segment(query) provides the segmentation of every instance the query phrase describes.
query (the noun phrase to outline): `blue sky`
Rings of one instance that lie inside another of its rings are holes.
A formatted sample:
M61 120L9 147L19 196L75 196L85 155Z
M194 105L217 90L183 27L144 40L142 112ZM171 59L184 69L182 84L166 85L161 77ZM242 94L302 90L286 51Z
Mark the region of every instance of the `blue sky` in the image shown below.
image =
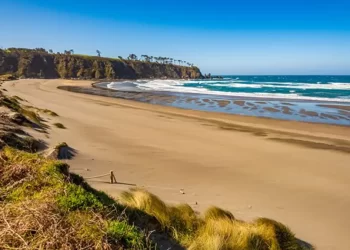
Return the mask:
M267 0L214 1L180 0L175 1L143 0L123 0L105 1L77 0L73 1L63 0L2 0L0 11L2 26L0 30L0 47L42 47L56 51L62 51L66 49L74 49L76 53L87 54L94 54L98 48L104 56L116 57L120 55L125 57L130 53L172 57L192 62L200 67L204 73L225 74L350 74L350 1L281 0L277 1Z

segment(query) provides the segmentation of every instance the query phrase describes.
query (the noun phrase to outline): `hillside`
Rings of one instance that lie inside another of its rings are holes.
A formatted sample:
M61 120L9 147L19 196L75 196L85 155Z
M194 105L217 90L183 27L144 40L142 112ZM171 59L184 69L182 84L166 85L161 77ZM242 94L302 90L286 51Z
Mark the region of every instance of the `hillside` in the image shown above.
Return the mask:
M69 54L49 53L44 50L19 49L15 49L0 50L0 75L8 74L20 78L67 78L90 79L128 79L151 78L172 78L176 79L189 78L201 78L202 75L198 67L194 67L180 66L172 64L166 64L142 61L107 58L101 57Z

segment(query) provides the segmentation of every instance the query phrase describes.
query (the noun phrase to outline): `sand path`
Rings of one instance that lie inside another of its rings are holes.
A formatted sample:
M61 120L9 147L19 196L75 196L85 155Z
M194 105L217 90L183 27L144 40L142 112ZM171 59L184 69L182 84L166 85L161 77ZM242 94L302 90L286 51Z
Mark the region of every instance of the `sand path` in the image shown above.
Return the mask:
M261 216L273 218L289 225L299 238L314 244L319 250L346 249L350 246L350 152L346 152L350 144L350 127L280 121L249 117L244 117L183 110L127 101L73 93L55 88L63 84L89 85L90 81L37 80L33 79L8 82L3 85L11 95L17 95L25 99L32 105L42 108L48 108L58 113L61 117L55 118L45 116L50 127L48 136L35 132L35 136L40 137L51 145L64 141L78 151L77 156L69 162L73 171L85 177L103 174L114 169L117 179L126 185L113 185L106 183L108 178L88 181L95 187L116 196L122 190L128 189L130 184L142 185L166 201L173 203L186 202L200 211L213 204L232 211L236 217L248 220ZM68 129L61 130L51 125L57 121L63 123ZM185 189L185 194L180 194L180 189Z

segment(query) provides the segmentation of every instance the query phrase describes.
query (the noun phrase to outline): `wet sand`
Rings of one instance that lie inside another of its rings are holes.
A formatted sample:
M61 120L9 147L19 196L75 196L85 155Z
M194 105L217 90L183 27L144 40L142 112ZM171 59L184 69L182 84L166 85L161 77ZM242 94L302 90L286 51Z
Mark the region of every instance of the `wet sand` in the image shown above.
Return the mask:
M59 88L79 93L86 93L96 95L112 97L149 103L186 109L205 111L261 117L265 117L275 119L292 120L317 123L324 123L350 126L350 112L344 110L349 106L343 105L336 105L331 103L324 105L314 101L308 101L292 100L285 102L284 100L268 99L254 98L242 99L242 97L226 96L215 96L184 93L181 94L173 92L153 92L145 91L141 92L137 89L119 90L107 88L107 82L93 84L94 88L78 86L63 86ZM334 108L339 107L343 109Z
M261 216L273 218L286 224L295 232L297 237L314 245L319 249L345 249L349 246L350 216L349 212L350 202L350 127L333 125L297 122L182 109L132 101L70 92L56 88L63 85L68 86L90 87L90 81L38 80L32 79L8 82L3 85L11 95L16 95L27 100L29 105L50 109L58 113L59 117L43 116L50 128L47 134L34 133L50 145L65 141L78 152L76 157L68 162L72 170L86 177L100 175L113 170L120 184L116 185L107 184L109 178L89 180L90 184L117 197L120 192L134 185L143 186L166 201L173 203L187 202L199 212L213 204L232 211L236 218L249 220ZM60 122L68 128L61 130L51 125L56 122ZM151 94L138 96L152 101ZM180 189L185 189L185 194L180 193Z
M319 105L317 106L324 107L332 108L340 110L350 111L350 104L349 106L339 105Z

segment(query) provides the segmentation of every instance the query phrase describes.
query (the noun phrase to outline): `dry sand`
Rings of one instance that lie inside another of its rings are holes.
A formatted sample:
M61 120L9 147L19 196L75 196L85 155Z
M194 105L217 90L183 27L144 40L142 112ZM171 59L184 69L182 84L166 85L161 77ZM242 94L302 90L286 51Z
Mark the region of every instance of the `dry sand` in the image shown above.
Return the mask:
M4 85L11 95L17 95L27 100L32 105L53 110L61 117L44 116L50 128L47 135L34 133L51 145L64 141L77 151L76 157L68 162L73 170L85 177L99 175L114 170L118 181L126 183L114 185L107 183L108 178L89 180L90 184L115 196L122 190L128 189L132 185L143 186L166 201L172 203L187 202L200 212L210 205L216 205L232 211L237 218L249 220L261 216L273 218L289 225L299 238L313 244L319 249L348 249L350 244L350 127L295 122L185 110L96 96L79 94L56 89L59 84L89 86L90 81L34 80L7 81ZM68 129L61 130L51 125L56 122L62 122ZM180 193L180 189L184 189L185 194Z

